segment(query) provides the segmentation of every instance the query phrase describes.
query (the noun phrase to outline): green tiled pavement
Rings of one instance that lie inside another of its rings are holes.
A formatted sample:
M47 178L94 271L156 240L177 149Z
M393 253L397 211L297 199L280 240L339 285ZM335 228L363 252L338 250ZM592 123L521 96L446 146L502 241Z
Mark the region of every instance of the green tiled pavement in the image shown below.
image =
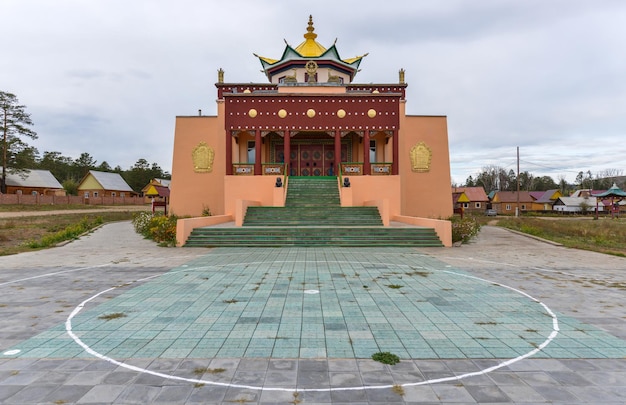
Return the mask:
M541 304L520 293L488 281L473 278L413 249L405 248L352 249L342 248L270 248L252 249L222 248L140 285L120 287L127 290L112 299L104 295L87 304L71 321L72 331L94 351L111 358L259 358L368 358L377 351L389 351L405 359L513 358L530 352L546 341L554 329L553 318ZM581 358L622 358L626 356L626 342L578 321L557 314L559 333L536 357ZM14 347L22 351L16 357L90 357L67 333L65 325L60 325ZM115 319L105 320L102 315L122 314Z

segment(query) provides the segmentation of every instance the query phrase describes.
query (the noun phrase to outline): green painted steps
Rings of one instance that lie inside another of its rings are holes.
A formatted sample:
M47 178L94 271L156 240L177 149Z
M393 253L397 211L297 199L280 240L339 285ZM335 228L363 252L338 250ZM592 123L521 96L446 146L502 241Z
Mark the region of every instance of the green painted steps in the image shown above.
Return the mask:
M432 228L404 227L400 228L384 227L377 207L341 207L337 177L289 177L285 207L248 207L242 227L210 227L194 229L184 246L214 247L305 246L341 246L345 247L368 246L442 246L441 242Z
M398 247L406 246L411 247L441 247L442 245L434 230L429 228L399 228L377 227L341 227L314 226L310 227L289 227L281 228L253 227L215 228L211 227L194 229L185 246L212 247L305 246L311 247L318 246L364 247L371 246L387 247L391 246Z
M356 225L363 226L382 226L383 224L377 207L342 207L327 206L323 207L249 207L245 217L244 226L266 226L270 227L288 225L296 226L317 225L352 226Z

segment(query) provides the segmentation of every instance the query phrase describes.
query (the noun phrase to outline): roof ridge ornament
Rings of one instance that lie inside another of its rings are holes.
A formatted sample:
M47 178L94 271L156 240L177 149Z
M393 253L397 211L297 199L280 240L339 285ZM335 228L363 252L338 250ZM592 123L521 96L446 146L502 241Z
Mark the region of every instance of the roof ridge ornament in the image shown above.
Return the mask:
M312 15L310 15L309 18L307 30L307 33L303 35L305 39L312 39L314 40L317 36L318 35L314 33L314 29Z

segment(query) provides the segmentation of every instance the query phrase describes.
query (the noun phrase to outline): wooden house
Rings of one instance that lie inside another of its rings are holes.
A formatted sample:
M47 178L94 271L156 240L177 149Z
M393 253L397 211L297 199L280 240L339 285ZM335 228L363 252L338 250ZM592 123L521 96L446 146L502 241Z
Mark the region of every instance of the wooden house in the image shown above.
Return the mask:
M596 208L596 199L589 196L582 197L578 196L570 197L566 197L562 196L557 199L553 206L553 211L561 213L583 213L583 214L595 212ZM598 211L600 212L604 211L604 204L598 204Z
M552 211L554 203L558 200L558 198L562 197L562 193L557 189L551 189L553 190L541 191L531 191L530 195L533 199L533 201L530 210L537 211Z
M113 173L90 170L88 174L81 180L78 186L78 190L86 199L91 198L116 197L129 197L137 195L121 176L119 173Z
M516 208L518 208L520 213L528 211L532 209L533 199L528 191L520 191L519 193L516 191L495 191L491 200L492 208L496 210L498 214L509 215L516 215Z
M452 194L455 212L457 212L462 209L464 212L483 213L489 206L489 199L486 194L483 187L452 187Z
M46 170L27 170L19 173L7 173L6 180L7 194L39 195L60 196L65 196L66 193L63 187L50 171Z

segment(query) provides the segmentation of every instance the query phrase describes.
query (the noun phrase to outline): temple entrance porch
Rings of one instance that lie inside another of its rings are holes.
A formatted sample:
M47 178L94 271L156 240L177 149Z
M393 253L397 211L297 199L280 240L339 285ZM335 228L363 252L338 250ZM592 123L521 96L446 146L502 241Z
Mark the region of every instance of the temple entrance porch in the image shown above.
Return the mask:
M234 148L238 150L235 154L240 162L233 162L232 175L273 175L306 176L371 175L390 175L398 165L394 163L392 146L394 142L390 142L392 132L384 131L307 131L294 132L284 131L239 131L235 136ZM289 159L285 159L285 154L289 154ZM284 136L290 137L287 141Z

